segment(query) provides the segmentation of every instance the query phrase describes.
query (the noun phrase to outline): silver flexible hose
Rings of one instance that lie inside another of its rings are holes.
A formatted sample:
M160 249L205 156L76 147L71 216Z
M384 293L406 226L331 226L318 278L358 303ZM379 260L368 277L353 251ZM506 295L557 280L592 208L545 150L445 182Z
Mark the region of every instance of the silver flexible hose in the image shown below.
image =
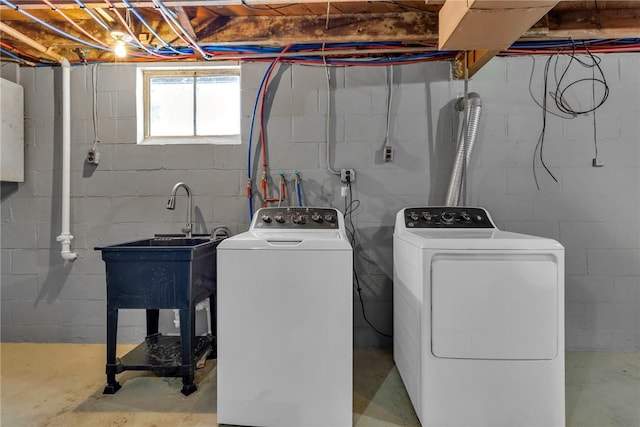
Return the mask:
M482 103L479 95L473 92L468 94L466 101L466 105L463 104L464 111L467 116L465 122L465 128L461 129L456 156L452 170L445 202L445 206L458 206L459 204L463 181L466 170L471 158L475 143L477 138L479 122Z

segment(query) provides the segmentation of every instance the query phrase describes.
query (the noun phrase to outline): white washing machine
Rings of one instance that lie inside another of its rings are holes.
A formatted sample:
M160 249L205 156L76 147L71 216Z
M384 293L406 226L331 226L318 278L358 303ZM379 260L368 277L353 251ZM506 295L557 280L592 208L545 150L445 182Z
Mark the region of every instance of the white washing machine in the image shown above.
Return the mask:
M217 248L217 311L218 319L217 394L218 423L250 426L293 427L340 427L352 425L352 322L353 299L352 276L352 249L345 232L343 215L335 208L262 208L254 215L249 231L224 240Z
M394 360L422 426L545 427L565 426L564 343L564 248L554 240L497 230L485 209L461 207L421 207L404 209L397 214L394 236Z

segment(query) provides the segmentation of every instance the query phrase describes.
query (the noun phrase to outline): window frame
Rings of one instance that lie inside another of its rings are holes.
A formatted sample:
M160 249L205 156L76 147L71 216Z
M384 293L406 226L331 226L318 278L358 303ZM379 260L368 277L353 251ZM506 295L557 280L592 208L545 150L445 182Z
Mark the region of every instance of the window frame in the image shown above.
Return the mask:
M151 87L150 80L154 77L165 77L178 76L191 77L221 75L229 75L238 76L241 85L241 69L239 65L185 67L181 66L165 67L139 67L137 78L137 109L138 113L137 126L137 144L144 144L155 145L174 144L178 145L199 144L232 145L241 144L242 123L241 106L238 112L238 118L240 125L239 133L234 135L218 135L200 136L196 135L182 136L149 136L151 111L150 94ZM238 101L241 102L241 87L238 92ZM196 100L194 97L194 105Z

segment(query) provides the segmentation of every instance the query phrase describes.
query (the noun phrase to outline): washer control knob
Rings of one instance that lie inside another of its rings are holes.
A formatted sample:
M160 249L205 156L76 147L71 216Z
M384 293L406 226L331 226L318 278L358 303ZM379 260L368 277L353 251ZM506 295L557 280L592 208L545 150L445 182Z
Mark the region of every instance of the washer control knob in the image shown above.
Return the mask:
M426 221L431 221L433 219L433 215L431 213L427 212L423 212L422 214L422 218Z
M294 224L298 224L300 225L305 223L305 219L301 214L295 213L293 215L292 213L291 219Z
M411 212L409 215L409 218L413 221L417 221L419 219L419 215L415 212Z
M460 218L464 221L467 222L471 221L471 217L468 213L464 212L460 214Z
M265 223L271 223L272 221L271 217L268 215L263 215L262 217L262 221Z
M335 218L333 214L327 213L324 216L324 220L328 222L333 223L335 220Z
M321 223L323 220L322 216L320 214L316 213L314 213L311 218L314 222L319 223Z
M449 224L453 223L453 222L455 218L455 214L452 212L446 211L441 214L441 219L444 223Z
M282 215L278 214L279 215L275 215L275 221L279 223L284 223L285 221L284 217Z

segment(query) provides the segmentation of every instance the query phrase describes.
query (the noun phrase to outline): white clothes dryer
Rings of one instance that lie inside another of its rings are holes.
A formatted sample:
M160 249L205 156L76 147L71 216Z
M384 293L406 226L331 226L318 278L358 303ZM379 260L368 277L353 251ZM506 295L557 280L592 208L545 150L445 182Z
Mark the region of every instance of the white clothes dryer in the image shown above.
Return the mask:
M525 427L559 427L565 424L564 346L564 248L554 240L498 230L487 212L481 208L457 207L420 207L403 209L397 214L394 235L394 360L422 426Z
M346 236L343 215L334 208L262 208L254 215L249 231L224 240L217 248L217 312L218 316L217 395L218 423L251 426L290 427L344 427L352 425L352 367L353 327L352 248Z

